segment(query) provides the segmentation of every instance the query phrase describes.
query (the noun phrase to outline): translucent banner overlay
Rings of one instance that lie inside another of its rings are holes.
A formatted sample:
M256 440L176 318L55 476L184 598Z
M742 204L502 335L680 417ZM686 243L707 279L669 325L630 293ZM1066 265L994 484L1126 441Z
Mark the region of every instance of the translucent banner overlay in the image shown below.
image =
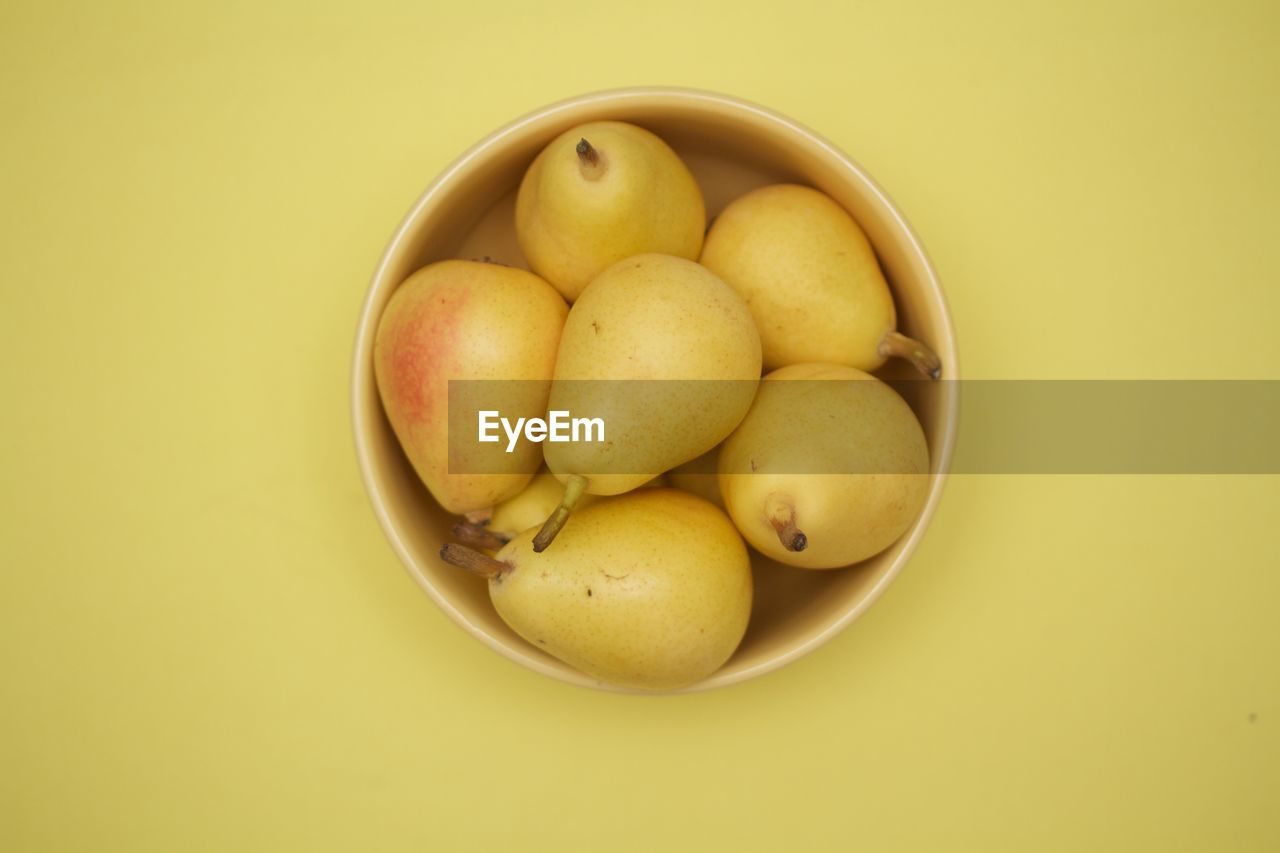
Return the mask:
M1280 474L1280 380L923 380L890 382L918 416L935 456L949 399L959 398L958 436L951 471L960 474ZM547 382L492 380L449 382L449 472L457 475L511 472L517 458L527 461L558 436L587 474L649 474L663 451L722 428L726 414L745 406L755 393L755 381L639 380L558 382L550 396ZM763 450L771 455L758 473L851 474L908 473L881 462L869 466L860 453L829 453L819 450L832 434L854 443L868 440L852 419L874 419L877 414L869 383L826 380L771 382L772 403L794 413L794 426ZM481 413L490 427L482 443Z

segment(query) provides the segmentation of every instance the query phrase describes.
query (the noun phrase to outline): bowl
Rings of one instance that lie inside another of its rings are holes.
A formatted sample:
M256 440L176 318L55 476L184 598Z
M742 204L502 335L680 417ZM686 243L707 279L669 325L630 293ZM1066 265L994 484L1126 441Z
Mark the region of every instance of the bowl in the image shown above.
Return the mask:
M784 181L813 185L841 203L865 229L893 291L901 330L931 346L943 361L943 382L907 382L898 386L920 419L930 448L933 477L925 506L915 523L892 547L867 561L840 570L810 571L781 566L753 552L755 601L748 631L734 656L717 673L679 692L706 690L762 675L819 647L864 612L903 568L927 528L939 502L953 450L958 412L956 348L950 316L936 275L918 238L883 190L854 161L816 133L768 109L722 94L675 88L636 88L584 95L539 109L496 131L465 152L428 187L396 231L377 266L358 320L351 388L354 437L361 474L379 522L412 577L449 617L492 649L533 670L574 684L630 692L599 682L526 643L503 623L489 602L486 581L443 564L437 556L453 522L435 502L413 472L382 410L374 378L372 349L379 317L396 287L414 270L440 259L486 257L527 268L514 235L514 202L521 176L536 154L557 135L579 123L602 119L629 121L655 131L683 157L702 188L711 217L731 200L757 186ZM902 378L902 366L889 366L880 376Z

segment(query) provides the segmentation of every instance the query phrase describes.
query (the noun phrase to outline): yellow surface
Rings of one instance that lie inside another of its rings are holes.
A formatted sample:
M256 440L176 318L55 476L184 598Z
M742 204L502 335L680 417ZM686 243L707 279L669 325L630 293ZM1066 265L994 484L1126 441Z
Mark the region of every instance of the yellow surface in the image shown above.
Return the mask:
M637 83L697 85L757 100L813 126L858 158L897 200L930 247L953 307L969 377L1278 377L1279 19L1275 4L659 3L614 18L607 4L397 4L10 3L0 8L0 400L0 850L900 849L1277 849L1280 778L1280 546L1275 531L1280 477L957 477L910 568L868 615L820 651L763 679L705 695L650 700L574 689L516 667L462 633L413 586L375 524L356 474L347 415L348 355L366 279L391 232L424 185L465 146L518 113L581 91Z

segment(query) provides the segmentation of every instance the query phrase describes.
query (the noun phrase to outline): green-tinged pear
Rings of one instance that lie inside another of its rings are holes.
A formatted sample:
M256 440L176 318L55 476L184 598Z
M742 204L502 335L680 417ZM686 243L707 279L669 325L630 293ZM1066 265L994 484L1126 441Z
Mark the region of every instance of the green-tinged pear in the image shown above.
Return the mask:
M761 359L759 337L746 305L730 288L699 264L671 256L650 254L631 257L612 266L594 280L570 310L559 346L549 407L601 420L605 426L604 441L547 443L543 451L548 466L566 485L565 498L538 536L536 548L547 548L581 494L612 495L627 492L659 474L711 450L737 426L749 407L759 381Z
M767 556L789 565L819 569L842 567L877 554L898 539L918 516L929 490L929 455L925 436L912 410L890 386L862 371L841 365L805 364L782 368L765 376L749 414L721 447L719 461L721 491L730 516L749 543Z

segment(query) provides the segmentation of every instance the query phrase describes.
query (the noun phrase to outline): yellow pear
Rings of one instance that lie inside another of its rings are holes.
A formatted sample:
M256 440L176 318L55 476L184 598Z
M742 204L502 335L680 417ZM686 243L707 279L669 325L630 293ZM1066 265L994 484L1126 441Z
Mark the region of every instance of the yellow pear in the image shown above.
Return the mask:
M566 484L565 498L539 535L537 548L546 548L583 491L599 495L620 494L713 448L737 426L750 406L760 376L760 336L743 301L727 285L695 262L666 255L648 254L629 258L608 268L587 287L568 314L558 353L548 408L603 421L605 440L545 444L546 465Z
M526 641L600 681L629 688L660 690L683 687L711 675L729 659L745 632L752 603L752 578L748 554L740 536L724 513L700 498L673 489L654 488L602 500L582 509L555 549L541 554L534 550L532 529L519 535L492 557L451 543L440 554L448 562L488 577L491 600L502 619Z
M497 505L487 526L490 531L508 541L528 529L540 526L559 504L564 492L564 485L549 471L543 471L519 494ZM579 507L584 507L596 498L585 494Z
M540 527L560 503L564 493L564 484L548 471L543 470L518 494L497 504L488 520L482 523L469 522L456 524L453 528L454 537L462 543L495 552L520 533L531 528ZM662 475L643 484L640 488L659 488L667 485L666 476ZM583 494L575 506L580 509L600 499L593 495ZM717 486L716 503L720 506Z
M893 298L868 239L855 220L831 198L810 187L784 184L761 187L733 201L717 216L707 236L699 261L733 287L747 302L758 325L763 345L764 369L806 362L838 363L870 371L880 367L890 355L907 358L924 374L936 379L942 370L937 356L924 345L897 332Z
M721 448L719 462L721 492L728 512L747 541L765 555L789 565L817 569L842 567L875 555L897 540L917 517L926 498L929 484L929 456L925 436L912 410L890 386L858 369L840 365L803 364L785 367L764 376L749 414Z
M525 174L517 196L516 223L518 241L532 269L553 284L568 301L574 301L590 281L611 264L635 254L658 252L695 260L701 248L706 225L705 205L696 181L675 152L655 134L634 125L615 121L598 121L577 126L560 135L539 154Z
M538 446L524 441L514 453L505 453L501 444L471 444L459 441L450 452L449 423L475 425L474 413L450 410L449 380L526 380L483 384L501 397L497 404L509 416L537 417L544 414L560 335L568 308L558 293L539 277L526 271L490 263L452 260L434 263L412 274L393 294L380 319L374 345L374 363L377 386L391 426L414 469L438 502L448 511L459 514L481 511L523 490L543 460Z

